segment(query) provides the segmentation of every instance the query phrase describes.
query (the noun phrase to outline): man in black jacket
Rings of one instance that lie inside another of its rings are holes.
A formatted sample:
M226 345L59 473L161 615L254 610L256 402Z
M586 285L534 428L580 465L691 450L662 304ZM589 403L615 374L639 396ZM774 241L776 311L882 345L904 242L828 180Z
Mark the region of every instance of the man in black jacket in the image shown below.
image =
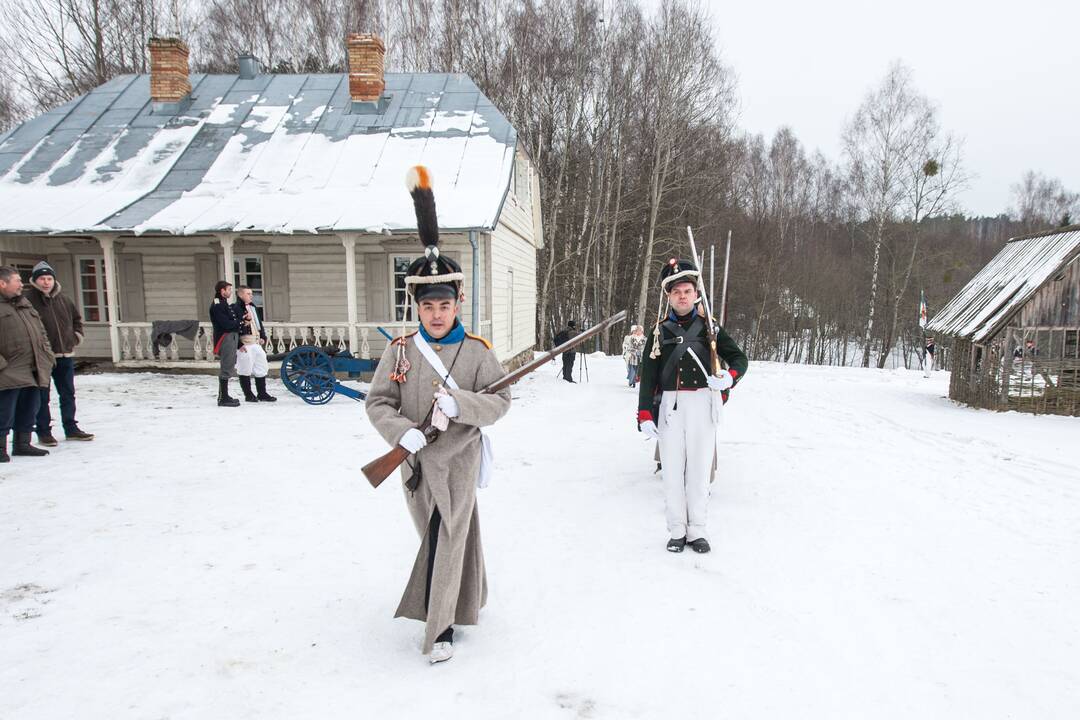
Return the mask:
M209 309L210 318L213 328L214 351L220 359L218 406L239 407L239 400L228 396L228 379L237 375L236 360L240 327L240 320L236 315L234 305L228 302L232 295L232 284L222 279L215 284L215 295Z
M562 353L562 372L564 380L574 383L573 377L573 370L576 354L573 350ZM574 337L578 334L575 321L571 320L567 323L567 327L560 331L554 338L556 348Z
M73 301L61 292L61 287L56 280L53 268L46 261L41 261L32 269L31 284L24 290L24 294L39 315L56 359L51 376L58 392L62 426L68 440L90 441L94 438L93 434L82 431L78 426L76 419L74 356L75 348L82 342L84 334L82 319ZM41 398L36 420L36 429L40 443L46 446L54 446L58 444L51 431L50 386L40 389Z
M638 417L639 429L649 438L659 440L669 538L667 550L680 553L688 543L697 553L710 552L707 536L709 481L722 405L730 389L748 368L747 357L721 327L714 322L717 356L728 364L729 369L716 374L709 367L712 360L708 337L708 319L701 308L697 286L699 271L690 261L671 259L660 275L661 292L667 295L668 311L648 335L641 360Z

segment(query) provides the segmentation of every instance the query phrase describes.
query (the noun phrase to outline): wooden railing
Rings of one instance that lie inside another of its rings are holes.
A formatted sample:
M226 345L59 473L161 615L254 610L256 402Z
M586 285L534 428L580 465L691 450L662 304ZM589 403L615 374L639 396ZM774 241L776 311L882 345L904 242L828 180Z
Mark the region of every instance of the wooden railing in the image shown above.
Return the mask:
M354 352L354 356L366 359L373 356L372 347L381 348L386 341L379 331L380 325L393 335L401 333L400 323L356 323L357 347L354 351L350 346L349 336L350 325L346 322L266 322L265 327L267 334L267 354L283 354L303 344ZM212 338L212 325L208 322L199 322L199 334L191 341L173 333L171 344L155 349L151 334L152 326L151 322L118 323L119 331L121 363L129 365L164 366L175 364L211 364L215 362ZM490 338L491 321L481 322L482 334ZM406 332L416 330L415 322L405 325Z

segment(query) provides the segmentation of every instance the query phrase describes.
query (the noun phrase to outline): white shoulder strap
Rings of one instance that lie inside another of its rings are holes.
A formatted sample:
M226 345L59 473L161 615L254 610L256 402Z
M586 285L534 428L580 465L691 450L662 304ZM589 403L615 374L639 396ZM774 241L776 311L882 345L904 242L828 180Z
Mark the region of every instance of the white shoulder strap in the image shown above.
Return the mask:
M444 378L445 383L453 389L460 389L455 380L449 374L449 372L437 354L423 337L421 333L419 331L412 337L418 349L430 365L440 377Z

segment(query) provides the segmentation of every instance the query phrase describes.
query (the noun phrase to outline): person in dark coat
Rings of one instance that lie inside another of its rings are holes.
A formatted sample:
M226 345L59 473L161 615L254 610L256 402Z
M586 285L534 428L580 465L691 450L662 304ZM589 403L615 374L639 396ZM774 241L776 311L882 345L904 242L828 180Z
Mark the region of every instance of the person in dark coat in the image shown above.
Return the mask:
M576 354L572 349L562 354L562 369L563 379L574 384L573 376L573 370ZM554 339L555 346L557 347L570 340L578 334L575 320L570 320L565 328L558 333Z
M61 286L56 280L53 268L46 261L41 261L34 267L30 279L32 284L24 290L24 294L40 316L57 362L51 374L59 396L62 426L67 440L89 441L95 438L93 434L82 431L78 426L76 418L75 373L74 353L84 336L82 319L73 301L61 291ZM48 385L41 390L40 406L36 421L36 428L40 444L55 447L58 443L52 432L52 420L50 410L50 389Z
M55 360L45 329L36 310L22 293L22 281L18 271L10 267L0 267L0 462L9 462L7 451L7 435L13 427L15 432L12 456L48 456L48 452L30 444L41 396L40 389L48 387Z
M639 429L650 439L659 440L669 538L666 549L680 553L688 545L699 554L711 551L707 536L710 471L716 452L716 441L722 407L730 389L747 372L748 358L718 323L703 311L698 290L700 272L693 262L672 258L660 274L660 288L668 308L648 335L641 360L638 417ZM715 331L716 355L729 365L727 372L712 367L712 352L709 343L709 323Z
M212 301L209 310L213 331L214 352L220 359L218 406L236 407L240 404L239 400L228 395L228 379L237 376L236 361L241 321L236 315L236 307L228 301L232 295L232 284L222 279L215 284L215 296Z

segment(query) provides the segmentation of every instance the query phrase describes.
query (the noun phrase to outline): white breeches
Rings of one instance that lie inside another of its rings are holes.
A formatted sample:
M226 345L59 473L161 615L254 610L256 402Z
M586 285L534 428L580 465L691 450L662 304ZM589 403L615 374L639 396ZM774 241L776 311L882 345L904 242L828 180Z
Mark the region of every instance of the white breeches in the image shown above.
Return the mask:
M667 526L671 538L686 537L688 542L707 536L708 505L710 490L710 472L716 445L717 426L713 418L713 392L703 389L694 391L665 391L662 397L659 422L660 446Z
M236 368L237 374L243 376L266 377L268 373L268 362L264 348L258 344L241 344L237 351Z

